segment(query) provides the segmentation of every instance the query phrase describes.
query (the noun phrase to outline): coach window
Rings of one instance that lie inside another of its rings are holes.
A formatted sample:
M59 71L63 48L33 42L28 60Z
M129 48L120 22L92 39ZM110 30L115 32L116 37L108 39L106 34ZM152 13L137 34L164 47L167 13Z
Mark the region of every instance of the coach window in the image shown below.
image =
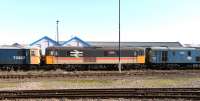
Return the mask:
M191 51L188 51L188 56L191 56Z

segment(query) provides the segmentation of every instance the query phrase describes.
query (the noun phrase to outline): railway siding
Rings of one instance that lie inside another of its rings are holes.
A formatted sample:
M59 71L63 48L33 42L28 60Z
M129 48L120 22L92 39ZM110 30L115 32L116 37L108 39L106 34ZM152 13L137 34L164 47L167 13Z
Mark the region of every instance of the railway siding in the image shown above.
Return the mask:
M105 98L179 98L196 99L200 99L200 88L120 88L116 89L64 89L44 90L10 90L0 91L0 98L3 99L11 99L28 98L26 99L35 98L98 98L96 97Z
M200 71L127 71L123 71L120 75L118 72L92 71L83 72L81 71L82 72L68 73L51 73L53 74L44 73L42 76L42 73L38 74L32 73L23 74L17 73L19 74L11 74L11 78L9 74L6 75L2 74L0 75L7 76L9 77L2 77L0 80L1 84L0 85L0 90L16 90L37 89L70 89L74 88L78 89L101 88L133 88L131 87L140 88L168 88L175 87L173 88L180 87L200 87ZM20 77L16 76L16 77L13 75L18 75L20 74ZM25 75L33 75L33 77L27 76ZM21 77L22 74L25 77Z

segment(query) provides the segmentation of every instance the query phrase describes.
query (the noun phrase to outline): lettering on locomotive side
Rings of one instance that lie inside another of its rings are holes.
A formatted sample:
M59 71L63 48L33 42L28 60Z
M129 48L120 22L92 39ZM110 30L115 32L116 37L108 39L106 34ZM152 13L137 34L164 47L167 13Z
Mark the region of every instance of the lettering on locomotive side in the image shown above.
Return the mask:
M188 55L187 60L192 60L192 58L193 57L189 56Z
M17 60L21 60L25 59L25 56L13 56L13 59Z

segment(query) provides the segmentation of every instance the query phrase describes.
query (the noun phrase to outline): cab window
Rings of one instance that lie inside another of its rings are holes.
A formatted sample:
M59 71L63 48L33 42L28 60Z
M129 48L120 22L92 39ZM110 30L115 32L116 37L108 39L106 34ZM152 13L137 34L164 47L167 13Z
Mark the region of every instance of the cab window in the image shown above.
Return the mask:
M133 55L135 58L138 54L138 52L136 51L134 51Z
M141 56L145 55L144 54L144 53L141 49L139 52L138 50L138 55Z
M31 52L31 56L36 56L36 52L32 50Z
M53 56L58 56L58 52L56 51L50 51L50 55Z
M54 55L54 51L50 51L49 55L53 56Z

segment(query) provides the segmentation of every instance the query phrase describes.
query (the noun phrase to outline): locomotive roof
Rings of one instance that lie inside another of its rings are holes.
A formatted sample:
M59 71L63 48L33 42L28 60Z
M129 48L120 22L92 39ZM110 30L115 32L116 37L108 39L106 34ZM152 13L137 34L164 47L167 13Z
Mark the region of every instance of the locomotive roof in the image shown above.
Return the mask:
M41 49L37 47L20 47L8 46L0 46L0 49Z
M196 48L192 48L184 47L151 47L151 49L156 50L196 50Z
M121 42L121 46L124 47L164 47L162 46L167 47L183 47L181 43L177 42ZM91 41L87 41L87 44L88 42L91 46L104 47L116 47L118 46L118 42L105 42Z
M26 48L16 47L0 47L0 49L28 49L30 48Z
M72 49L79 49L83 50L94 49L116 49L117 51L118 47L49 47L46 49L58 49L62 50L63 48L63 50ZM135 48L129 47L122 47L119 49L130 49L128 50L135 49L145 49L142 47L133 47Z

